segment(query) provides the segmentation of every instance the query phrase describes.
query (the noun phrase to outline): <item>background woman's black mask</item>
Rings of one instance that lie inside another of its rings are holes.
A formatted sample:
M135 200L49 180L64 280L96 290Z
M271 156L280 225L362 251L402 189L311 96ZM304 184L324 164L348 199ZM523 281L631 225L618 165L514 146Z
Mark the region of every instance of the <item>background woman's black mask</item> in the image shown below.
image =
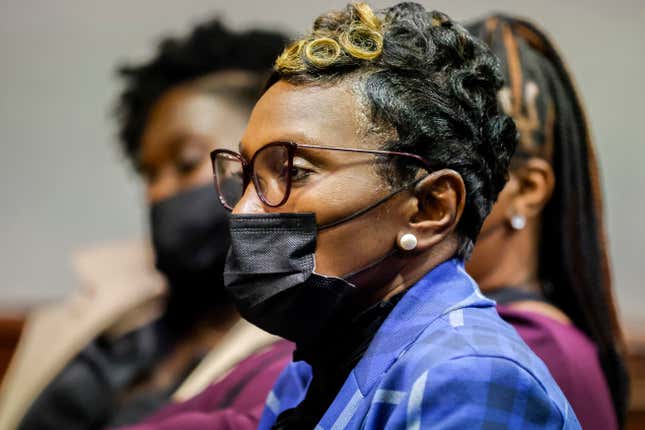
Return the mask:
M157 269L165 275L170 285L169 307L181 314L196 314L230 301L223 288L223 267L229 246L228 213L220 204L214 187L210 184L183 192L152 205L150 209L150 220L152 240L155 253Z

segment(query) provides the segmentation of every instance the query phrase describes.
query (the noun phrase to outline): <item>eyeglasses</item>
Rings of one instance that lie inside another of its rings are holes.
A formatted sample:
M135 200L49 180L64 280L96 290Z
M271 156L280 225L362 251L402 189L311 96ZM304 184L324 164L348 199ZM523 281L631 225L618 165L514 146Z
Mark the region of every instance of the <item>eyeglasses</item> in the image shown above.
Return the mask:
M288 142L275 142L266 145L257 151L249 162L239 153L225 149L217 149L210 153L216 187L220 201L226 209L231 210L240 200L247 186L253 182L256 193L262 202L269 207L278 207L286 203L291 191L294 173L294 167L293 160L299 149L309 149L370 154L375 155L390 161L397 161L404 164L408 175L415 173L421 168L429 172L434 169L429 161L418 155L404 152L338 147L321 146ZM390 173L395 174L398 170Z

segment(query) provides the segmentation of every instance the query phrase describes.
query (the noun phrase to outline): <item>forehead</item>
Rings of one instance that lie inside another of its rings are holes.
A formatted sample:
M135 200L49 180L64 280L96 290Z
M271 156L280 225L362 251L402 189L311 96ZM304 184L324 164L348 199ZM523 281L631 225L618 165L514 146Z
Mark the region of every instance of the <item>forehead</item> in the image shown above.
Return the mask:
M244 129L249 113L223 96L205 92L198 88L188 85L173 88L162 95L151 111L144 128L141 143L141 151L143 156L149 151L153 151L171 141L199 137L206 140L218 143L234 149Z
M249 154L269 143L279 141L290 141L328 146L342 146L346 147L365 146L370 142L364 135L365 124L359 119L365 117L364 107L356 93L351 82L344 82L334 85L317 86L313 85L296 85L283 81L279 81L265 92L253 110L241 145L245 153Z
M193 128L197 130L209 130L215 124L222 121L223 117L228 117L233 109L232 104L221 98L190 87L177 87L166 92L156 103L150 113L146 126L147 131L161 131L185 128Z
M159 129L169 129L185 127L192 127L198 129L209 128L218 123L226 128L232 125L228 121L233 117L237 118L243 116L244 126L250 111L250 106L244 107L247 102L243 100L234 101L234 97L240 97L238 93L245 89L259 88L261 76L256 73L234 70L215 73L172 87L163 93L153 105L146 124L148 128Z

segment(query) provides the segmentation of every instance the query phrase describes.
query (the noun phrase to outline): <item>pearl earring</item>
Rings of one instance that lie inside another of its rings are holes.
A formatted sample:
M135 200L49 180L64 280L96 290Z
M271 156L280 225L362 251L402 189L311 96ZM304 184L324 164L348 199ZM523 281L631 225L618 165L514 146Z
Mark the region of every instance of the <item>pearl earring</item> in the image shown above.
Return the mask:
M412 250L416 248L418 242L416 237L415 235L410 233L407 233L402 236L401 237L398 242L400 248L404 250L408 251Z
M526 217L522 215L518 214L514 214L511 218L510 222L511 226L514 230L522 230L526 225Z

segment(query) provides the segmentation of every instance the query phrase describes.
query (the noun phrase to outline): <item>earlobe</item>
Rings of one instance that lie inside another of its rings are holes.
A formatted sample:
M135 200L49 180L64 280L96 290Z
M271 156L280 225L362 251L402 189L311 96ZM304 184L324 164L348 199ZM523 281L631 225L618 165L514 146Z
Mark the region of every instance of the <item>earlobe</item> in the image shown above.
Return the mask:
M516 231L523 230L526 225L526 218L524 215L520 214L515 214L511 216L510 223L511 227Z
M414 234L410 233L407 233L400 235L397 241L399 248L405 251L410 251L416 248L418 243L418 240Z
M424 250L438 243L450 235L455 229L463 213L466 195L464 182L460 175L453 170L443 169L433 173L419 182L414 191L417 204L416 212L409 222L409 231L403 232L415 235L416 245L414 249ZM399 241L404 237L403 235L399 237ZM399 247L403 245L399 242Z

